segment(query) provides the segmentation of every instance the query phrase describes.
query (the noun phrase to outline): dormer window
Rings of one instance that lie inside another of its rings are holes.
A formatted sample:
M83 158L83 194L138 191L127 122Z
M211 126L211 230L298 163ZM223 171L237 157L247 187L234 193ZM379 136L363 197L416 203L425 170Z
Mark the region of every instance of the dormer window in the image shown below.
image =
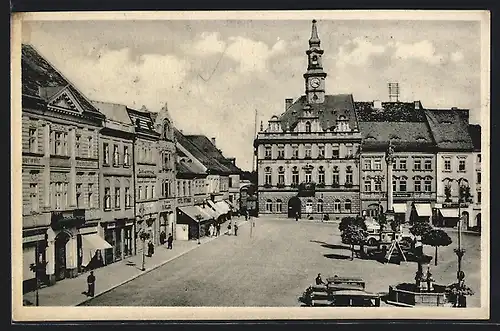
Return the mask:
M168 122L165 122L164 125L163 129L163 133L164 139L168 139L170 134L170 127Z

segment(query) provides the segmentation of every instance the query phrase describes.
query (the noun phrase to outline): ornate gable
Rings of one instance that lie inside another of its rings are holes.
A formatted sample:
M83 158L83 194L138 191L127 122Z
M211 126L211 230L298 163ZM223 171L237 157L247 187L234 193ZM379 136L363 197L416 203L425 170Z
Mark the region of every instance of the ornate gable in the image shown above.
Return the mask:
M75 112L79 114L83 114L83 107L79 103L76 98L68 87L65 87L49 99L48 103L48 107L54 109L61 110L65 110Z

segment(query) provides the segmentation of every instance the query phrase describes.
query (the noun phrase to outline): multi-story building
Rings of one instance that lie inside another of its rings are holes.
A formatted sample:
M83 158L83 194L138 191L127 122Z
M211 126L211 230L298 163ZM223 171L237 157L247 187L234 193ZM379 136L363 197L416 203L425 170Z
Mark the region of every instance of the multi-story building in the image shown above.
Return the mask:
M475 227L479 230L481 230L481 202L482 198L481 189L481 137L481 125L474 125L470 124L469 127L469 133L472 140L473 146L473 154L475 178L474 178L472 187L473 187L472 191L474 192L475 196L472 203L473 207L473 217L471 221L471 227Z
M40 263L39 278L49 284L68 277L75 277L81 270L83 257L81 253L82 242L87 242L90 237L96 242L103 242L98 233L97 225L100 219L99 204L99 182L98 143L99 133L104 117L80 91L60 73L31 46L22 45L22 153L23 231L23 278L28 288L35 283L35 273L29 268L37 259Z
M176 150L174 136L173 123L168 111L166 103L159 113L151 113L155 122L156 131L160 133L160 138L157 142L157 151L159 158L157 164L157 192L159 192L158 199L158 205L157 209L158 213L159 231L167 234L171 232L175 240L176 232L176 214L175 216L176 204L175 193L173 190L176 186L175 182L176 180L176 163L175 156Z
M436 200L436 167L435 146L432 134L426 122L426 118L420 101L410 102L356 102L360 130L363 136L361 159L361 183L360 194L362 214L368 217L376 217L379 212L388 210L388 185L392 185L393 209L396 217L403 221L409 219L413 204L422 217L431 217L432 207ZM394 161L392 165L392 175L388 174L386 155L390 143L394 149Z
M325 86L327 74L323 69L323 56L324 52L321 48L315 20L313 22L309 48L306 52L308 66L304 76L306 93L296 100L285 98L285 108L282 114L271 118L266 129L262 126L254 142L255 151L257 155L258 188L259 194L259 213L270 213L292 217L298 213L300 217L319 218L340 219L345 216L359 215L360 204L359 199L359 149L361 138L352 95L348 94L334 95L327 95Z
M235 173L219 160L213 156L215 147L207 137L203 136L188 136L177 130L176 129L175 135L177 143L177 147L182 154L200 166L206 174L205 181L205 193L209 196L204 202L205 208L209 207L215 211L214 218L219 222L223 222L228 218L231 207L227 201L229 194L229 174Z
M133 153L135 199L136 233L134 236L136 239L137 252L142 251L143 247L140 237L140 233L144 232L148 234L150 239L156 246L159 242L159 236L158 203L157 189L158 175L158 168L157 163L160 162L158 151L158 141L161 135L155 129L154 120L150 112L144 106L139 110L127 108L127 111L135 130Z
M459 207L459 192L468 191L472 200L475 198L472 188L472 184L474 180L474 171L473 146L471 138L469 134L469 115L468 110L450 109L446 110L442 109L436 110L429 109L425 111L426 117L437 147L436 159L437 169L436 175L437 197L436 213L433 222L439 225L456 225L459 218L459 211L463 218L463 228L470 227L471 223L472 209L472 205L471 201L462 201Z
M104 126L100 131L99 139L100 157L99 191L101 199L101 234L112 248L105 249L101 252L94 247L87 247L83 252L86 259L86 263L90 263L95 254L102 254L104 264L109 264L135 254L135 215L133 205L135 200L134 179L134 156L133 149L135 129L128 115L127 107L123 105L103 102L93 101L94 106L106 116Z

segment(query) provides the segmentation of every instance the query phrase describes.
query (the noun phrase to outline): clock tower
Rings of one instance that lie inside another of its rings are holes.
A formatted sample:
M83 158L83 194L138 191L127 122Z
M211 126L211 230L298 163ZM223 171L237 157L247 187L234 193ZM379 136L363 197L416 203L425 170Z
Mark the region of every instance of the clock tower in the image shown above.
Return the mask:
M320 41L317 30L316 20L312 20L312 28L311 37L309 40L309 48L306 52L308 59L308 65L306 73L303 75L305 80L305 92L308 104L314 104L323 103L325 100L325 79L327 75L323 70L322 61L322 56L324 52L320 47Z

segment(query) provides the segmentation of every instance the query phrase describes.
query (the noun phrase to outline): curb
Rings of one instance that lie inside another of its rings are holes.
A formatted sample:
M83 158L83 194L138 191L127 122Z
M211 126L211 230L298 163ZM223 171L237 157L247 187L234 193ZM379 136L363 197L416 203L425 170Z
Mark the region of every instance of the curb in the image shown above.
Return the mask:
M174 256L174 257L168 259L148 269L121 282L111 286L111 287L100 292L95 294L93 297L87 298L81 301L73 306L79 306L92 300L104 294L109 292L114 289L123 285L160 267L172 261L189 252L198 248L204 244L206 244L220 237L220 236L216 237L211 237L203 243L195 246ZM247 222L244 221L238 224L239 227ZM229 229L223 232L224 235L228 233Z

